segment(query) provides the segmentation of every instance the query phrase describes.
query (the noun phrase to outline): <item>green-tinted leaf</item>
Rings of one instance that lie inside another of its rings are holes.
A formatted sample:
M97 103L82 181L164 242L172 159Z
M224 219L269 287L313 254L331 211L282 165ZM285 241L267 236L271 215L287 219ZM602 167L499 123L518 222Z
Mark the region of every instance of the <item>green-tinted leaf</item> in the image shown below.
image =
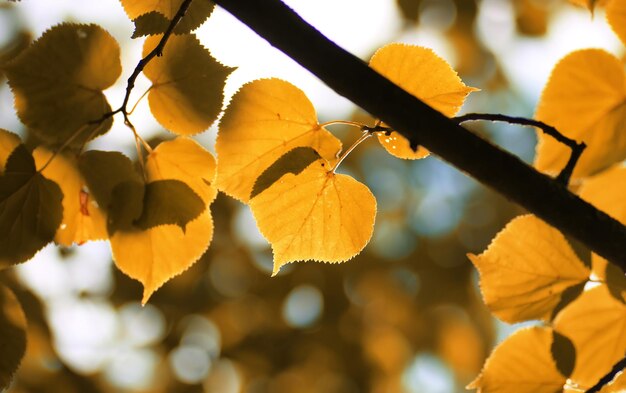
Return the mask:
M179 180L170 179L151 182L146 184L146 188L143 205L143 211L140 218L134 222L135 226L145 230L158 226L166 224L176 224L184 231L188 223L196 218L204 211L205 207L203 200L186 184Z
M107 230L111 237L117 230L132 230L134 222L141 217L143 209L143 203L145 192L145 187L143 182L129 181L123 181L115 186L111 194L110 204L108 205Z
M564 376L569 377L572 373L574 369L576 357L576 351L574 345L570 339L555 331L553 333L553 339L550 350L553 358L555 361L558 371Z
M312 163L321 158L315 149L308 147L297 147L283 155L269 167L259 176L254 184L250 197L250 200L268 188L284 175L290 173L297 175Z
M144 14L133 20L135 25L135 29L133 33L131 38L136 38L148 35L152 35L159 34L163 33L167 28L170 22L164 15L155 11L154 11Z
M26 318L20 304L13 293L6 287L0 285L0 347L2 351L0 358L0 390L7 388L24 355L26 347Z
M164 33L183 2L183 0L161 0L156 2L152 1L138 0L120 0L129 18L135 22L136 28L133 38L149 34L160 34ZM198 28L210 15L214 7L214 3L204 0L192 2L185 14L174 29L174 34L186 34ZM161 17L155 15L144 18L145 14L157 14Z
M107 131L112 123L112 117L99 121L111 109L102 91L112 85L121 73L119 46L113 37L99 26L93 25L61 24L47 31L27 49L6 66L6 74L15 98L15 106L18 115L22 121L48 143L60 145L72 138L72 145L79 146L88 140Z
M63 194L58 185L36 172L34 159L23 144L16 148L7 161L5 172L0 178L0 266L6 266L26 261L53 239L57 229L61 222L63 213L62 206Z

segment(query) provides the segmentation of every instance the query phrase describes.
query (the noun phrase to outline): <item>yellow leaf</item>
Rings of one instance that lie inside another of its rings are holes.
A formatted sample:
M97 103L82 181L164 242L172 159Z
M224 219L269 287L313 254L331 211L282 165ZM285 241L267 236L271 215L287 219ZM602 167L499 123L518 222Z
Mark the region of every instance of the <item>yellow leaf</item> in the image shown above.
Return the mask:
M0 348L2 348L2 362L0 362L0 390L3 390L9 386L13 375L18 368L26 350L26 333L27 323L25 315L19 302L11 290L1 284L0 289Z
M511 393L552 393L561 391L567 379L560 373L552 356L551 349L554 335L552 329L545 327L532 327L518 330L495 348L487 360L481 373L474 381L467 386L468 389L475 389L479 392L488 393L496 392Z
M579 6L584 7L588 9L593 12L594 8L604 4L608 1L604 0L570 0L570 2Z
M144 73L153 84L148 96L151 112L163 127L175 133L185 135L195 134L203 131L209 127L217 117L221 109L223 100L223 90L226 78L233 69L222 65L214 59L208 51L200 43L194 35L171 36L161 56L155 58L144 68ZM161 36L154 36L146 39L144 47L144 56L158 44Z
M511 323L534 319L549 320L554 309L560 301L562 293L569 288L587 281L590 272L577 257L562 234L533 215L526 215L515 218L495 237L486 251L479 255L468 255L480 274L480 285L484 300L491 311L501 320Z
M274 256L273 276L277 274L282 265L295 261L312 260L335 263L349 260L361 251L371 238L376 211L376 200L367 187L348 176L330 172L330 164L325 159L320 158L298 173L287 172L272 184L250 199L249 203L259 228L262 233L271 244Z
M381 47L373 56L370 61L370 66L381 74L430 106L449 117L453 116L458 112L469 93L478 90L465 85L446 61L437 55L430 49L422 47L396 43ZM393 132L389 135L379 134L378 138L383 147L391 154L399 158L408 159L419 159L428 155L428 151L421 146L414 152L408 140L397 132Z
M19 137L15 134L0 128L0 175L4 172L4 168L7 160L10 155L13 151L21 142Z
M171 20L177 12L184 0L121 0L122 5L128 16L132 20L136 22L137 28L133 38L146 34L161 34L165 32ZM174 30L174 34L184 34L194 30L200 26L208 17L211 13L214 7L213 3L209 1L193 1L187 11ZM145 21L141 23L137 23L137 19L144 15L149 13L153 15L158 14L162 15L166 22L151 20Z
M259 175L284 154L298 146L310 146L332 165L341 147L341 142L329 132L318 124L314 107L302 91L288 82L277 79L264 79L245 84L232 99L220 123L216 146L218 158L217 179L218 189L244 202L248 201L254 184Z
M87 187L86 182L78 170L76 158L69 155L57 154L54 158L41 173L45 177L55 182L60 186L63 193L63 219L55 235L55 242L65 246L70 246L75 243L79 245L90 240L107 239L106 216L101 210ZM54 153L40 146L32 153L39 171L49 160Z
M626 120L626 76L623 65L616 57L603 50L597 49L587 49L573 52L561 60L555 67L547 84L542 93L535 117L539 120L555 127L563 134L578 141L584 141L587 147L581 156L573 173L574 178L586 177L626 158L626 138L623 132L623 125ZM571 154L571 149L538 131L538 142L534 166L540 171L555 174L559 173L565 166Z
M614 379L602 388L598 393L626 393L626 370L623 370L617 374Z
M211 183L215 175L215 163L212 155L195 142L185 138L178 138L172 141L161 143L148 157L146 167L149 182L167 179L173 179L182 181L198 194L206 204L206 209L201 215L186 225L185 232L179 225L162 225L147 230L117 231L110 239L114 260L119 269L132 278L139 280L144 285L143 303L147 302L152 293L167 281L187 269L202 256L212 239L213 225L209 204L215 197L217 192Z
M570 338L573 342L576 349L576 364L573 373L570 378L582 388L588 388L592 386L604 375L609 371L616 362L623 358L626 351L626 305L612 297L605 285L600 285L585 292L575 301L565 308L557 317L554 322L555 329Z
M15 98L15 107L22 122L50 144L61 145L73 137L72 146L80 146L86 141L107 131L113 122L111 117L101 122L97 122L111 109L102 91L112 85L120 75L121 71L119 46L113 37L99 26L93 25L61 24L50 29L14 60L7 65L6 74Z
M626 45L626 2L623 0L612 0L607 4L606 11L606 16L607 20L615 32L624 44Z

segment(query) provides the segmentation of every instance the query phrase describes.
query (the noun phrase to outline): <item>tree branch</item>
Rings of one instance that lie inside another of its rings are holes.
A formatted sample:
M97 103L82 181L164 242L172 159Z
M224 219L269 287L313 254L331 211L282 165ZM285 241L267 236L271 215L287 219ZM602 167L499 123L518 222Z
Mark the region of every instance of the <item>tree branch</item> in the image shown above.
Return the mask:
M626 227L573 194L555 180L537 172L518 158L480 138L401 89L374 71L361 60L347 52L325 37L279 0L214 0L217 4L224 8L268 41L318 77L339 94L349 99L405 136L414 144L418 143L458 168L517 203L555 227L576 238L600 255L615 263L626 272Z
M618 374L626 368L626 357L615 364L609 372L598 381L599 382L584 393L596 393L600 391L604 386L609 384Z

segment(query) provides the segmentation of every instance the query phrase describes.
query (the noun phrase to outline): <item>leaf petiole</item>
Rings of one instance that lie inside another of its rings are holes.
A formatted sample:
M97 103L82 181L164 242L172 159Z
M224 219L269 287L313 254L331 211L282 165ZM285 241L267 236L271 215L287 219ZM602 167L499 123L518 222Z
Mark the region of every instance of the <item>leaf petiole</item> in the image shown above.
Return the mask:
M362 135L344 152L341 155L336 163L331 170L332 173L336 173L335 172L339 166L348 155L360 144L367 139L373 135L371 132L367 131L363 131Z

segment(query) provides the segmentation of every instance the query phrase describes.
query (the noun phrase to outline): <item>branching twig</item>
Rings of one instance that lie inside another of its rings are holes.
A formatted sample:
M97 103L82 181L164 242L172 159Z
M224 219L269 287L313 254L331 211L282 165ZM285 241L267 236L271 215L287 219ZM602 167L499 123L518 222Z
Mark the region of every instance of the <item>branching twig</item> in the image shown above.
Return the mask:
M626 357L625 357L614 365L610 372L609 372L598 381L598 383L586 391L586 393L596 393L600 391L603 387L611 382L615 378L618 373L626 368Z
M500 114L471 113L464 115L455 117L451 119L458 124L468 121L484 120L506 122L510 124L515 124L536 127L559 142L571 148L571 155L566 165L556 178L556 181L567 187L576 164L580 156L586 147L584 142L578 142L563 135L555 128L540 121L526 118L509 116Z

